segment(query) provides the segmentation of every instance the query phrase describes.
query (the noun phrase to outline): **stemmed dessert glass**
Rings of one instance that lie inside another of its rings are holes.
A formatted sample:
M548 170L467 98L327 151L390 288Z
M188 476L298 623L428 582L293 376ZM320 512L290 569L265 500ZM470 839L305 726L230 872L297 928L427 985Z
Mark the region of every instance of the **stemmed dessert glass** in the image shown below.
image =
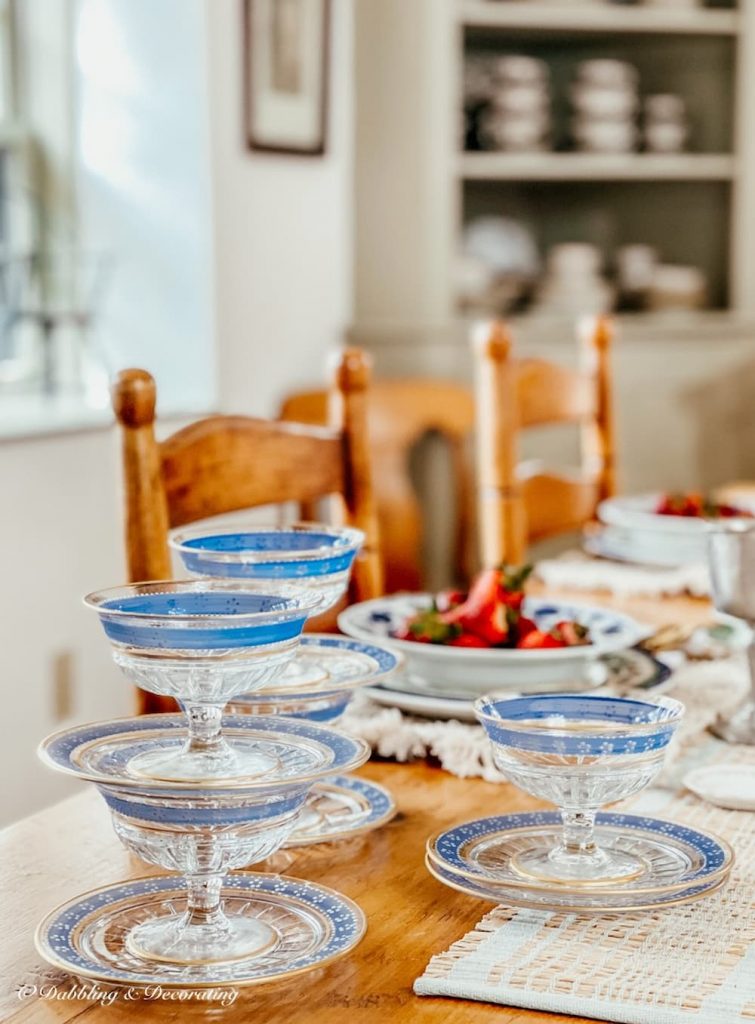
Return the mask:
M111 645L114 661L136 685L151 692L177 699L185 713L189 731L182 749L135 751L132 769L146 777L167 780L197 780L261 776L275 769L277 762L252 742L242 747L231 747L223 736L222 715L227 702L238 694L255 690L277 676L294 656L306 618L320 608L321 597L316 593L279 582L205 581L139 583L92 593L85 598L85 604L96 611Z
M747 653L751 683L750 691L746 700L728 719L720 716L710 729L725 742L751 745L755 744L755 636L752 632L755 628L755 522L741 520L722 520L711 523L708 528L708 556L714 603L718 611L740 618L747 623L751 631Z
M667 697L656 702L586 695L546 695L507 699L486 696L475 702L475 713L491 740L495 764L509 780L531 795L555 804L561 813L562 829L537 838L509 858L510 867L521 876L552 882L591 885L633 879L647 870L649 861L635 850L600 847L595 829L596 813L605 805L629 797L646 786L661 769L667 746L683 716L683 704Z
M369 757L369 745L312 723L262 717L228 716L225 726L234 740L256 740L275 756L277 768L268 778L207 784L140 778L130 754L137 749L163 748L167 742L179 743L185 724L181 715L153 715L68 728L49 737L40 745L40 757L49 767L97 785L111 812L114 829L125 846L144 861L181 874L186 888L182 895L179 878L169 899L146 880L144 891L131 903L116 902L91 917L88 941L127 963L131 961L143 972L167 963L186 967L226 963L267 954L279 943L280 933L269 914L267 921L248 911L255 895L251 891L231 913L224 908L223 885L227 872L267 858L279 848L295 826L309 790L315 782L331 772L355 769ZM287 956L284 943L278 955Z
M285 580L318 593L321 599L320 614L333 607L346 590L354 560L365 538L364 533L356 528L331 526L317 523L297 523L287 527L259 527L240 520L220 525L209 524L175 532L170 537L170 545L180 556L186 570L194 576L228 579L261 580Z

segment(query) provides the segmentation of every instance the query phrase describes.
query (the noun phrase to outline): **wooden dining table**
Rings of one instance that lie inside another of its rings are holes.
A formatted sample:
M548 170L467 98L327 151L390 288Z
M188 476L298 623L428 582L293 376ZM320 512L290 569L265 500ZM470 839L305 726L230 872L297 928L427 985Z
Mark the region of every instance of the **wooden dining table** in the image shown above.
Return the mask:
M111 1003L61 998L73 981L55 977L45 985L45 966L34 949L33 934L37 922L59 904L92 888L156 872L128 853L115 838L106 806L93 787L0 831L0 977L4 990L0 1004L0 1021L59 1024L79 1019L87 1024L110 1024L133 1019L170 1024L192 1020L253 1021L263 1024L338 1024L357 1020L409 1024L486 1024L573 1024L582 1018L469 1001L415 996L412 986L434 954L440 953L474 927L491 905L446 888L430 876L423 865L426 838L447 826L480 816L530 809L539 805L511 785L457 778L428 763L397 764L372 761L358 773L389 788L397 801L399 814L383 828L351 840L280 852L256 870L272 870L322 883L354 899L366 913L368 926L362 942L339 962L288 981L239 989L232 1005L120 998ZM566 598L615 607L651 625L691 625L711 620L709 602L690 598L612 600L609 595L561 591Z

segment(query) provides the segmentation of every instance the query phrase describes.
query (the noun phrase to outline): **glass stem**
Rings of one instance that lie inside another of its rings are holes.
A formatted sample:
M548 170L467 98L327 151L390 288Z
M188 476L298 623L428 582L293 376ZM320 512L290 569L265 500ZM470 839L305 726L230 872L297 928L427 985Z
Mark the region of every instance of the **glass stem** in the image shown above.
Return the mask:
M226 746L221 730L224 704L216 705L183 703L184 710L188 720L188 735L187 752L195 753L218 752L224 750Z
M563 843L565 851L570 854L591 854L596 852L596 845L594 839L594 827L596 814L595 810L577 810L561 809L563 828Z
M188 892L186 922L188 926L205 926L209 925L222 928L227 921L221 902L221 892L224 875L220 874L189 875L186 880Z

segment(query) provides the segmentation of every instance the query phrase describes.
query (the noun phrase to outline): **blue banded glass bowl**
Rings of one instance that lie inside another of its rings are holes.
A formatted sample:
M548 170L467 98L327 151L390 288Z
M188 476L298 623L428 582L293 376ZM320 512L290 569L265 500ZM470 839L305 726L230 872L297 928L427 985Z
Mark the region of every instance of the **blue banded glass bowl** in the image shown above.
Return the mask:
M322 524L295 524L286 528L260 527L236 522L225 525L206 525L172 533L170 542L181 558L186 570L195 576L231 579L291 580L314 590L322 596L321 612L334 605L346 589L354 560L364 540L364 535L360 530L349 527L333 527Z
M504 699L483 696L474 705L476 715L496 748L499 746L548 754L597 756L604 758L642 753L662 749L667 746L683 715L683 704L670 698L662 698L653 702L608 696L555 694L539 696Z
M594 829L595 815L603 806L628 797L645 787L660 770L668 746L685 710L680 702L663 696L654 702L607 696L555 694L507 699L483 696L474 705L475 713L490 738L495 765L512 782L531 795L555 804L560 809L564 828L561 840L552 845L536 844L512 858L512 867L526 877L588 885L614 883L641 875L647 867L640 857L617 850L602 850L596 845Z
M209 580L205 581L177 581L138 583L91 593L84 600L85 604L97 612L105 632L112 643L126 648L181 652L209 652L283 643L299 636L308 616L318 610L321 602L316 595L301 587L292 587L285 584L243 584Z
M96 611L112 648L113 659L131 681L142 689L177 700L187 715L188 735L184 748L165 757L145 755L143 770L159 779L227 778L265 773L271 762L249 749L244 756L230 748L222 733L222 712L229 699L272 681L294 657L307 616L320 607L321 597L314 592L279 582L204 581L139 583L94 593L85 598L85 604Z
M181 715L150 715L69 728L46 738L39 747L41 761L56 770L96 784L111 810L116 833L129 848L147 862L189 874L199 871L211 845L213 862L225 871L259 861L278 849L292 831L312 784L331 775L358 767L370 756L367 743L307 722L243 715L224 718L227 736L243 750L246 744L255 744L276 764L266 776L226 783L209 780L203 783L160 781L142 777L133 767L135 759L149 752L180 749L184 723Z

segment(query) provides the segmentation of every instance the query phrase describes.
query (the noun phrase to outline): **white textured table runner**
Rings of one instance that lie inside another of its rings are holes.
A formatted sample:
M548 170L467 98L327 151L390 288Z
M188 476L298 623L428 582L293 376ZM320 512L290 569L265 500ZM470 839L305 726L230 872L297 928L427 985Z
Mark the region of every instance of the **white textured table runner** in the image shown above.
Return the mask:
M475 929L432 960L414 987L418 995L450 996L631 1024L731 1024L755 1021L755 816L751 812L721 810L688 793L655 787L625 805L629 810L670 819L715 832L732 843L736 858L729 883L718 893L695 903L653 912L590 917L499 907L484 916ZM693 764L722 762L755 765L755 748L729 746L693 730L709 715L698 708L665 777L668 786Z
M696 596L706 596L709 592L708 569L703 565L693 565L671 568L644 566L591 557L579 551L569 551L556 558L543 560L536 565L535 573L548 587L595 591L604 590L621 597L657 597L683 594L687 593Z

